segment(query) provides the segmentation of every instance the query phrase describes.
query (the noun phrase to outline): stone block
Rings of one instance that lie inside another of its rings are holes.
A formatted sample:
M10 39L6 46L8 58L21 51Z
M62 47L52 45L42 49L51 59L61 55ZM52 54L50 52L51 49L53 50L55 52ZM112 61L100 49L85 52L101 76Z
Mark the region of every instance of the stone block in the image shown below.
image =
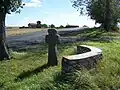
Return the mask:
M102 59L102 50L98 48L90 46L82 45L81 46L77 46L77 54L75 55L68 56L64 56L62 59L62 73L71 73L77 70L80 70L84 68L89 69L94 68L99 61L100 60Z

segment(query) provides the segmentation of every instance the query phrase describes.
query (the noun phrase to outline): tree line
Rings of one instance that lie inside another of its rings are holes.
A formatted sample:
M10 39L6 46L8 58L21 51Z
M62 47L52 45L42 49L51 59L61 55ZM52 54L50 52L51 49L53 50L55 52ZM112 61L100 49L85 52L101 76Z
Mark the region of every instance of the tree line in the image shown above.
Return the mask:
M75 28L80 26L77 25L71 25L67 24L66 26L61 25L57 27L53 24L49 25L45 24L42 24L41 21L37 21L36 23L30 23L29 22L28 27L23 26L18 28L21 28L19 29L28 28L58 28L56 29L65 28ZM85 25L84 24L84 26L85 26Z

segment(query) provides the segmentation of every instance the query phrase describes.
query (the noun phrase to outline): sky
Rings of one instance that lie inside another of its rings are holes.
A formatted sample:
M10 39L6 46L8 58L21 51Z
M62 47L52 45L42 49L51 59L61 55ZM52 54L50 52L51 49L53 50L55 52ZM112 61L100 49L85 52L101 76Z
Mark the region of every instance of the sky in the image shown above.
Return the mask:
M25 3L25 5L23 9L22 9L20 14L14 14L16 13L9 14L7 15L6 20L6 26L27 26L29 22L30 23L36 23L37 20L41 21L41 22L49 25L54 24L56 26L64 25L62 26L64 26L68 24L71 25L79 25L81 27L84 25L86 25L90 27L94 27L95 26L95 22L88 17L86 16L81 15L83 16L81 16L79 12L74 8L73 9L72 4L70 0L23 0L23 3Z

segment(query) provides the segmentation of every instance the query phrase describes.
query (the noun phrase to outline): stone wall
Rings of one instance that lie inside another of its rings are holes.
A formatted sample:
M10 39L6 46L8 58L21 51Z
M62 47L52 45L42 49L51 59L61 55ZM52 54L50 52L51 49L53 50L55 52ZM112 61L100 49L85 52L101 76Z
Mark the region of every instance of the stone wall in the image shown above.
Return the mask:
M62 73L71 73L77 70L82 70L80 69L85 68L89 69L94 68L99 61L100 60L102 59L102 50L91 46L81 45L82 46L77 46L77 54L75 55L68 56L64 56L62 59Z

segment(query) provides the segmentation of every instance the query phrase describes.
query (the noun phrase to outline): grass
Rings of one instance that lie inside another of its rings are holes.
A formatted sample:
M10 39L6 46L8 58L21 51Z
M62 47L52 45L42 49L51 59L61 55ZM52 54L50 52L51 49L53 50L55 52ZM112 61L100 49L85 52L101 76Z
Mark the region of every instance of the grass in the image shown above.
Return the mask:
M92 28L90 29L85 32L81 34L76 35L79 36L83 36L89 38L94 38L107 37L115 38L116 37L120 37L119 34L120 36L120 31L115 31L107 32L101 29L96 29Z
M10 51L12 56L13 56L12 60L8 61L4 61L0 62L0 90L119 90L120 88L120 44L119 46L120 42L119 40L114 40L110 42L103 41L105 42L97 41L92 41L71 43L59 44L58 47L58 55L59 65L54 67L46 67L36 73L32 73L38 68L40 68L43 66L47 63L47 45L43 44L39 45L37 45L31 48L27 48L27 51L16 52ZM74 46L79 45L80 45L83 44L94 46L102 49L103 51L103 58L99 64L98 64L96 69L86 70L82 70L75 73L71 76L66 77L60 73L61 71L61 62L62 56L74 54ZM108 32L110 33L103 32L102 35L114 37L119 37L119 33L114 34L116 33ZM23 76L24 78L16 80L22 73L26 73L27 71L29 74L27 77ZM88 34L91 37L90 35L94 33L98 38L96 34L100 32L96 32L90 31L92 32L88 32L84 35Z
M16 28L14 29L8 29L7 33L7 37L8 36L21 35L22 34L31 33L43 30L47 30L45 29L29 29L31 28L27 29L20 29Z

